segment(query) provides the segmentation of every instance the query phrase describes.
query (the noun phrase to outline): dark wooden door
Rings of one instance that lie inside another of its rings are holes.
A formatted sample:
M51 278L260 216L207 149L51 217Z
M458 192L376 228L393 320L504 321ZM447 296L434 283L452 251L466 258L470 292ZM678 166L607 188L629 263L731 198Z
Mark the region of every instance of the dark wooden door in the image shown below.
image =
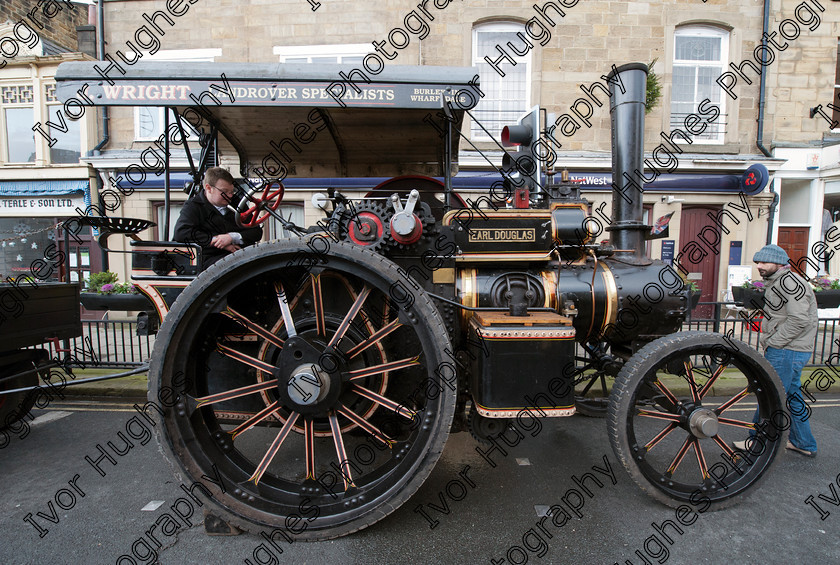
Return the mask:
M680 263L681 267L689 271L687 278L701 288L700 302L713 302L718 300L718 277L721 251L720 240L720 227L710 218L709 213L716 217L721 207L712 207L688 206L682 209L681 216L680 243L681 256ZM712 318L715 308L711 305L699 305L692 313L693 318Z
M804 259L808 253L809 227L780 227L778 234L778 245L786 251L789 257L795 264L805 268L806 264Z
M102 252L89 227L83 227L75 238L69 237L69 250L65 248L63 233L59 231L60 235L56 238L60 249L66 255L61 270L61 281L83 282L93 273L102 272ZM102 311L89 311L80 305L81 317L86 320L100 319L104 316ZM81 290L84 291L84 283Z

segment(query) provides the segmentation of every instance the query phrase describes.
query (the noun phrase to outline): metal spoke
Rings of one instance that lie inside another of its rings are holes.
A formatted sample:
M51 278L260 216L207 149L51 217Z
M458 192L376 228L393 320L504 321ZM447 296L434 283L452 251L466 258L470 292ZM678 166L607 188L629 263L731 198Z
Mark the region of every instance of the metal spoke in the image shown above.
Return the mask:
M679 426L676 422L671 422L658 434L645 445L644 448L646 452L649 451L657 444L661 441L675 429Z
M678 423L682 421L682 416L672 414L655 411L643 410L639 410L637 413L638 416L650 417L652 418L661 419Z
M236 321L256 334L279 348L283 348L284 341L274 334L257 324L253 322L243 315L239 313L229 306L222 313L222 314Z
M671 401L675 406L679 404L679 402L675 396L671 392L662 382L657 379L653 383L655 387L663 393L669 401Z
M338 407L338 412L348 418L370 434L381 443L390 448L395 442L386 435L380 430L344 406Z
M252 481L256 485L259 481L265 472L282 444L291 431L293 426L299 415L297 412L292 412L279 432L277 436L270 446L263 458L248 481Z
M688 436L679 451L674 458L670 465L665 474L669 476L673 476L673 474L676 470L682 461L690 446L692 441L692 436Z
M224 401L259 392L277 387L277 379L272 380L243 387L220 393L198 398L195 399L198 407L200 407L215 403Z
M264 372L272 374L277 370L277 367L256 358L243 353L221 344L217 344L217 350L224 355Z
M685 360L684 365L689 383L692 397L692 401L696 404L700 402L701 398L698 394L697 385L695 381L690 360Z
M288 304L283 286L279 281L275 281L274 284L276 293L284 324L286 328L286 332L289 337L297 336L293 319L291 315L289 304Z
M349 380L359 379L388 371L397 370L419 364L419 354L417 356L400 360L347 372Z
M705 458L703 454L699 439L695 438L693 444L696 455L703 480L706 480L708 477L708 470Z
M402 326L398 319L395 319L347 352L347 358L352 359L368 348L372 346L397 329Z
M229 431L232 440L235 440L238 436L254 426L262 420L266 418L271 414L275 412L282 406L280 402L276 401L247 420L233 430Z
M325 320L322 297L321 278L321 274L309 274L312 282L313 302L315 313L317 331L318 335L326 336Z
M745 388L728 401L714 409L715 414L719 415L729 408L737 403L749 394L748 388Z
M394 402L366 388L354 383L354 387L353 390L358 394L394 412L403 417L413 421L416 416L417 418L417 412Z
M328 347L336 347L338 343L342 340L354 317L358 314L371 291L370 287L366 285L362 291L356 298L353 304L348 311L332 338L328 344Z
M718 368L710 377L699 392L699 395L701 399L709 392L716 381L720 376L728 365L722 363Z
M749 429L757 429L757 427L754 423L731 419L718 417L718 423Z
M304 419L304 436L306 464L306 479L316 480L315 463L314 438L315 437L314 428L314 421L311 419Z
M730 447L726 443L719 435L712 436L712 438L719 447L733 460L740 456Z
M333 437L340 468L345 487L345 491L354 485L353 480L340 429L336 413L331 410L329 417L329 421Z

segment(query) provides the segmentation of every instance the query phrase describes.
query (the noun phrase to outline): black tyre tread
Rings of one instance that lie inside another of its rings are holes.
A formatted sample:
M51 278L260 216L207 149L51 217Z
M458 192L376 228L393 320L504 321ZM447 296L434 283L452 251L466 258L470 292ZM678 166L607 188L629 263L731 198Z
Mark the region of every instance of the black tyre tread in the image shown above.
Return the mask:
M622 442L619 431L626 421L629 406L620 401L631 398L640 374L644 373L651 363L676 345L701 338L723 342L721 335L713 332L687 331L669 335L649 343L636 352L622 368L615 380L607 412L607 423L609 440L615 454L634 482L647 494L665 505L675 508L686 502L673 499L651 485L630 459L629 447ZM739 503L748 498L767 477L768 472L764 472L750 487L747 492L725 500L712 502L708 510L714 511L723 509ZM777 393L781 399L786 399L786 394L778 375L770 366L769 374L774 383ZM786 430L778 442L783 445L787 437ZM754 355L764 360L756 350ZM754 349L745 343L745 348Z
M149 385L148 400L156 402L159 384L157 376L161 370L162 351L168 344L178 326L178 320L172 313L180 314L192 300L201 294L206 286L223 272L241 262L279 253L306 249L305 241L320 234L313 234L299 239L261 242L225 257L212 265L198 276L177 298L161 326L154 348L149 370ZM446 387L442 387L448 398L446 405L441 407L441 426L424 459L414 471L414 476L423 478L407 485L393 498L383 503L361 519L326 530L307 530L294 536L297 541L317 541L337 538L366 528L388 516L409 499L425 482L442 453L450 432L455 410L455 394ZM330 257L337 249L369 267L380 271L381 276L391 276L394 281L399 277L398 266L383 256L359 248L354 245L330 240ZM449 343L448 335L445 325L435 304L422 288L415 291L415 305L421 302L424 310L423 321L430 326L435 335ZM241 530L257 534L271 530L272 526L258 524L241 516L225 507L214 498L211 502L214 514ZM174 451L169 438L165 436L163 417L155 416L161 425L155 427L155 437L160 451L169 464L176 478L184 482L182 474L188 473Z

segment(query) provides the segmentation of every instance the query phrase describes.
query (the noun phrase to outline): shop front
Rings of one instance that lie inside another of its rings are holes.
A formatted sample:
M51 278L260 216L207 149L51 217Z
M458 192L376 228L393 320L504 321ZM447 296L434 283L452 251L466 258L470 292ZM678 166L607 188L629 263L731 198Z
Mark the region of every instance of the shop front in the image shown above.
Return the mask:
M72 237L66 237L60 225L66 220L77 216L90 205L90 181L86 180L12 180L0 181L0 276L3 280L27 275L39 280L79 282L101 269L102 263L101 253L88 227Z

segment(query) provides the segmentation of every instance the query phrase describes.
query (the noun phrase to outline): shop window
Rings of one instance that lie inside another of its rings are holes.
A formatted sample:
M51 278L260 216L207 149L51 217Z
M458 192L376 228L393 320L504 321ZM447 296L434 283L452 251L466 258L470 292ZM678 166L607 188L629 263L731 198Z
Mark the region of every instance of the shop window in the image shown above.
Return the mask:
M704 132L693 137L693 141L699 143L723 143L726 123L725 100L722 91L715 81L725 69L728 59L729 32L709 26L684 26L675 31L670 125L672 129L684 129L685 117L698 112L698 105L707 98L713 105L719 106L720 114L715 122L710 123Z
M504 125L515 124L520 116L529 110L530 102L531 50L524 56L516 56L507 45L508 42L522 49L523 43L516 34L524 32L524 25L515 23L493 23L477 26L473 29L472 64L479 72L481 89L485 94L472 113L494 138L498 139ZM496 45L500 46L517 62L515 66L505 60L499 64L505 74L504 78L484 57L495 61L500 55ZM471 140L476 141L488 141L492 140L474 120L471 126Z
M2 156L4 161L10 163L35 162L35 135L31 128L34 123L33 94L33 87L29 85L7 85L0 87L0 107L3 111L0 117L3 121L4 144L7 151Z
M54 218L34 218L13 217L9 218L0 218L0 277L4 280L8 277L16 277L22 274L32 275L31 265L37 260L45 260L45 251L48 246L55 242L55 230L57 223ZM52 275L49 280L58 280L58 267L52 269ZM45 267L42 272L49 272ZM54 256L53 252L47 256Z

